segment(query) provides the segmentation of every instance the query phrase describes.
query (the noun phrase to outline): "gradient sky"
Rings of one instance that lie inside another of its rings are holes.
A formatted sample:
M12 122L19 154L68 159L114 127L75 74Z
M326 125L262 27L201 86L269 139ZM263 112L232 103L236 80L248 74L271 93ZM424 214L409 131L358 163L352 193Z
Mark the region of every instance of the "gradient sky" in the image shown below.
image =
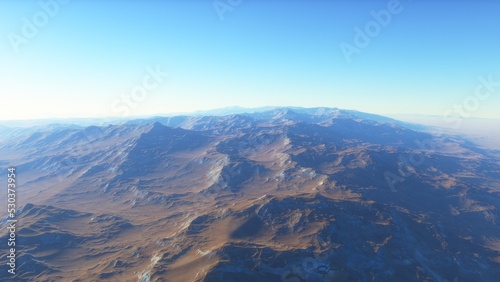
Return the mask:
M355 26L362 28L374 18L369 12L387 9L388 1L267 1L245 0L219 17L212 1L70 1L60 7L35 34L15 50L11 43L13 36L23 36L24 17L31 21L43 19L43 9L39 3L48 3L56 0L29 1L3 0L0 4L0 89L1 101L0 120L65 117L101 117L127 115L145 115L202 110L232 106L254 107L263 106L321 106L345 108L381 114L405 113L442 115L458 104L473 100L479 77L492 75L494 81L500 81L499 1L400 1L401 13L393 15L390 22L348 63L339 45L343 42L354 45ZM148 68L158 68L170 75L158 87L148 92L144 100L125 107L121 99L143 83ZM500 85L491 96L470 107L467 114L477 117L500 118ZM220 3L231 3L237 0L221 0Z

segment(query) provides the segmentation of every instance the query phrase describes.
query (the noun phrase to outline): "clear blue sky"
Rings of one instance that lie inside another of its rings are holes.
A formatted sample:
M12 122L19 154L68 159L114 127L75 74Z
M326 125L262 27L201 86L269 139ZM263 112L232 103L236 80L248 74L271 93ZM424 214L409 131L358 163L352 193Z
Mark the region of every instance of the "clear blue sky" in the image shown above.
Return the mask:
M199 110L233 106L255 107L262 106L323 106L345 108L381 114L408 113L442 115L456 104L472 99L479 82L478 77L492 75L494 81L500 81L500 1L400 1L400 13L392 14L390 22L364 47L347 62L340 45L343 41L354 46L355 26L363 29L373 18L370 12L386 9L389 1L266 1L244 0L220 17L212 1L72 1L61 5L34 34L26 33L24 18L37 25L43 22L44 10L37 1L2 0L0 4L0 85L1 100L0 119L142 115ZM469 107L470 116L500 118L500 85L491 96ZM147 67L166 72L170 75L140 98L124 104L122 97L143 86L143 79L149 80ZM220 0L229 5L237 0Z

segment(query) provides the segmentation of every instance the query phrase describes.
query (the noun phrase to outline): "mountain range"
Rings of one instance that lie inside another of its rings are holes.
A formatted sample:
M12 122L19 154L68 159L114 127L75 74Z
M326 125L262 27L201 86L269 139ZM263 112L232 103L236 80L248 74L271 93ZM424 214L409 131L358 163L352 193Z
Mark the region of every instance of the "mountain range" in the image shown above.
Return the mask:
M456 136L430 133L424 127L366 113L329 108L268 108L257 111L246 111L225 115L186 115L137 119L114 124L85 126L68 124L0 128L0 168L7 176L7 167L16 166L18 182L18 271L14 281L393 281L495 281L500 274L500 226L495 223L500 215L500 161L498 153ZM12 282L6 263L0 265L0 280ZM3 216L0 242L7 242L7 217ZM0 251L7 254L7 244L0 243ZM8 197L2 192L0 199L6 205Z

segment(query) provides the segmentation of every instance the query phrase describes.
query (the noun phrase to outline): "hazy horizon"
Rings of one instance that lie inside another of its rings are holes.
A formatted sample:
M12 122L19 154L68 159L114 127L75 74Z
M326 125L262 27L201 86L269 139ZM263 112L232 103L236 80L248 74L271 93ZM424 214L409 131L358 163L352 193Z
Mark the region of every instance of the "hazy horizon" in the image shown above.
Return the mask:
M0 118L0 122L19 121L55 120L74 119L136 119L153 117L158 116L171 116L195 114L201 112L206 112L223 110L235 108L251 110L266 108L337 108L341 110L355 111L387 117L403 121L413 121L418 124L418 117L440 119L443 124L447 123L444 119L444 115L434 114L410 113L401 113L397 112L393 113L383 113L367 111L363 111L355 108L343 108L332 106L325 106L319 105L317 106L303 107L299 105L282 105L268 106L264 105L264 106L255 107L233 106L194 109L180 112L167 112L147 113L143 114L122 116L118 115L75 115L77 116L68 115L58 116L54 115L50 115L42 117L32 117L28 116L17 118ZM468 117L461 117L467 119L490 120L500 120L500 116L487 117L475 116Z

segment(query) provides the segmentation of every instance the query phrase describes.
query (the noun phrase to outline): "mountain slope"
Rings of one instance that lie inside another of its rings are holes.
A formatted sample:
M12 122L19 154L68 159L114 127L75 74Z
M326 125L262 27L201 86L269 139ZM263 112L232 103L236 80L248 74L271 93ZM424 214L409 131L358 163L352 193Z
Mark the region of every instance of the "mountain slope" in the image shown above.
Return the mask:
M71 128L52 128L25 132L15 139L0 143L0 168L16 165L19 176L19 204L25 206L19 214L21 243L19 279L61 281L247 281L452 281L493 281L500 272L500 229L496 222L500 214L500 161L486 151L459 139L416 131L387 120L336 109L312 109L280 108L262 112L222 116L156 118L103 127Z

